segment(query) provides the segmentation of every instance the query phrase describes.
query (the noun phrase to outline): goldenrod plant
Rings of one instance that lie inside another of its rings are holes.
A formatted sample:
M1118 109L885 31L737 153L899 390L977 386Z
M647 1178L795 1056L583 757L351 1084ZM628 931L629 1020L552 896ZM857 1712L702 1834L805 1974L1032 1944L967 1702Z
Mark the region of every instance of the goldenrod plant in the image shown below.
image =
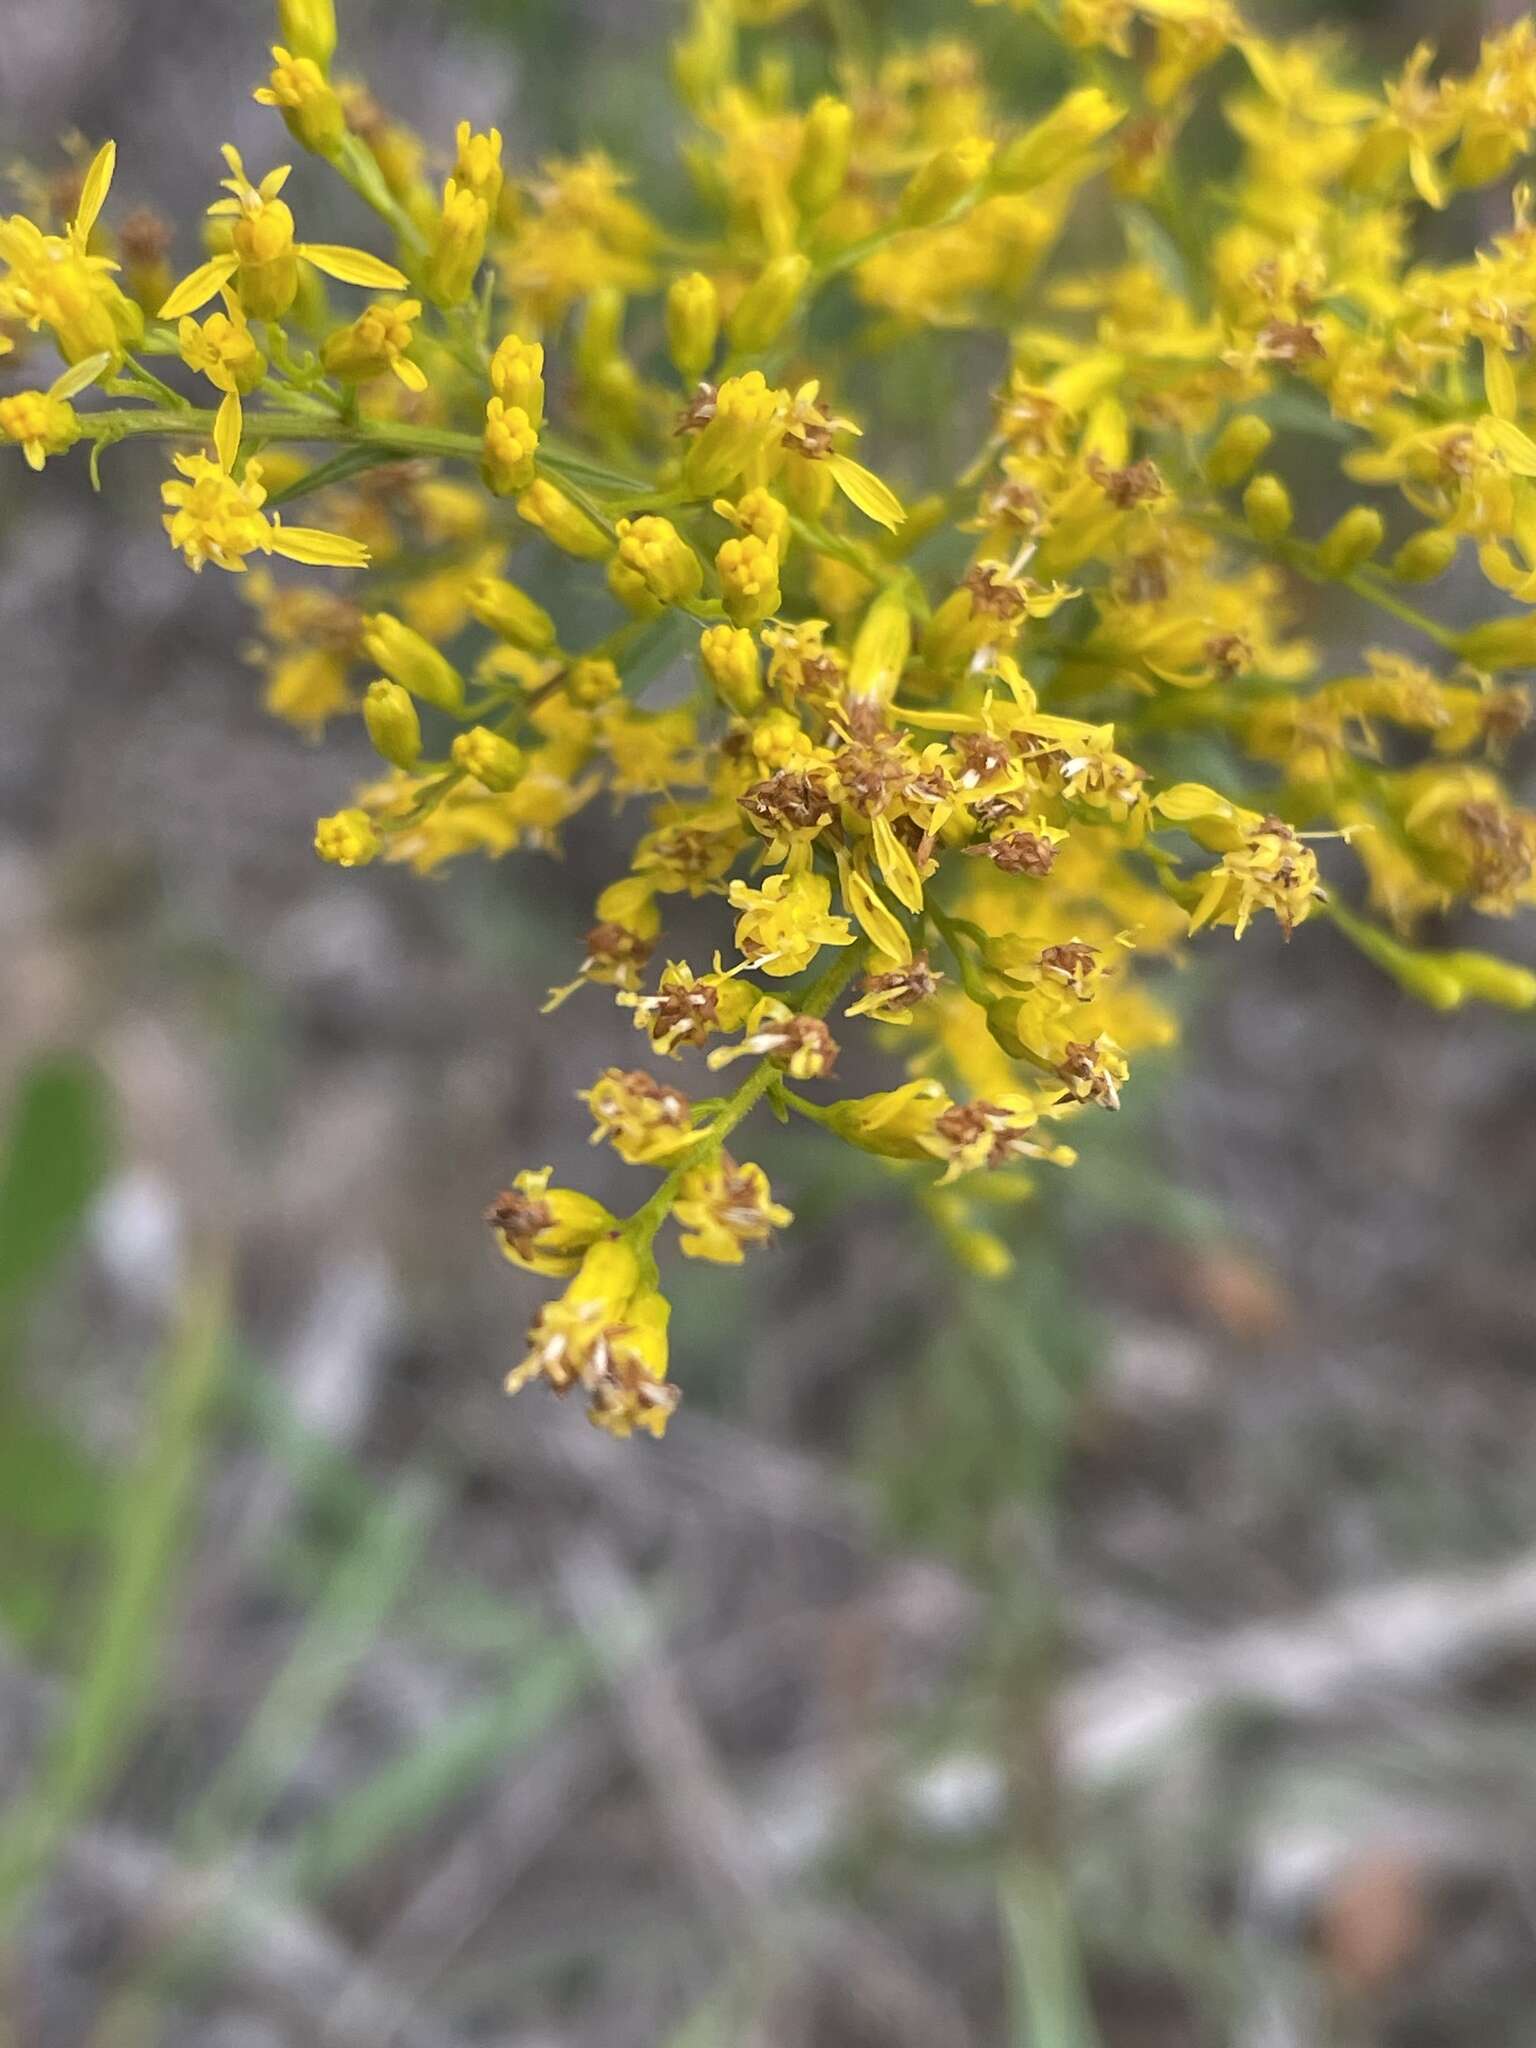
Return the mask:
M737 1138L759 1109L892 1162L965 1266L994 1275L1009 1255L990 1218L1119 1104L1138 1054L1171 1038L1168 968L1265 918L1287 935L1326 916L1402 986L1436 1004L1536 1005L1536 976L1492 953L1425 944L1422 926L1457 907L1505 918L1536 896L1536 817L1514 803L1496 763L1529 714L1518 672L1536 666L1535 203L1513 179L1536 126L1536 26L1521 19L1452 76L1423 48L1377 90L1351 83L1330 46L1254 33L1231 0L1013 0L985 23L959 0L935 6L937 40L893 49L848 32L829 61L804 0L693 0L674 52L687 170L713 226L670 230L603 153L514 167L496 130L415 137L338 64L333 0L281 0L270 72L255 92L314 166L352 189L364 248L300 239L311 183L230 150L200 237L110 207L114 146L0 225L0 343L29 382L0 399L0 432L32 465L150 435L172 444L163 525L190 566L245 574L273 713L305 729L360 715L380 768L315 829L317 854L343 868L551 852L606 798L633 823L632 852L549 1003L609 989L651 1063L605 1070L583 1094L596 1137L655 1180L627 1218L536 1168L518 1174L487 1215L509 1260L566 1284L539 1313L508 1387L542 1379L612 1434L661 1433L676 1406L657 1246L669 1224L684 1256L734 1264L793 1220ZM854 452L882 446L871 365L935 340L991 367L975 445L952 474L920 476L898 437L884 475ZM967 29L1053 40L1075 79L1054 106L1023 116L999 104ZM1331 585L1361 644L1336 675L1296 630L1305 586ZM593 643L567 647L546 603L559 555L610 614ZM868 1029L894 1063L885 1089L840 1095L834 1070L848 1030ZM1471 191L1490 238L1444 262L1430 221ZM666 926L681 897L718 908L708 955L685 960ZM1196 185L1184 131L1196 114L1231 162ZM1460 624L1424 608L1418 590L1455 572ZM1339 512L1309 533L1281 471ZM687 655L694 687L645 697ZM271 557L326 572L277 581Z

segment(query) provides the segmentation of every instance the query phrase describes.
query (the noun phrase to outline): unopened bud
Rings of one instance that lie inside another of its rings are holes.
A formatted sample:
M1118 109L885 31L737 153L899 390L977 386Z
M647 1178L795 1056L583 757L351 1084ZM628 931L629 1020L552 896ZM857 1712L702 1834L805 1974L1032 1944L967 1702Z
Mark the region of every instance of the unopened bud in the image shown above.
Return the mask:
M327 70L336 47L337 29L334 0L277 0L277 15L280 40L294 54L314 62L323 72Z
M1411 584L1425 584L1435 580L1449 570L1458 552L1459 537L1454 533L1442 528L1431 528L1414 535L1399 548L1392 561L1391 572L1398 581Z
M395 767L407 771L414 768L422 750L422 737L419 715L410 694L398 683L381 678L370 685L364 696L364 721L372 744L381 757Z
M380 612L364 620L363 649L388 677L416 697L450 713L459 711L464 699L463 679L444 655L423 636L392 615Z
M484 576L472 584L468 593L470 610L478 622L512 644L535 653L545 653L556 641L556 628L553 619L533 598L512 582L496 576Z
M814 102L805 118L797 164L791 182L791 195L803 215L811 218L822 212L842 189L850 162L854 111L845 101L825 94Z
M508 405L497 396L488 402L483 440L482 475L488 488L497 496L506 496L523 491L534 481L538 433L528 416L520 407Z
M367 864L377 857L380 850L379 836L372 820L364 810L352 808L318 820L314 837L314 848L320 858L330 864L350 868Z
M1211 482L1220 488L1229 488L1243 481L1266 451L1273 440L1273 429L1255 413L1237 414L1228 421L1208 451L1205 462L1206 473Z
M751 284L736 305L727 327L732 348L741 354L756 354L772 346L798 307L811 268L809 258L798 252L774 258Z
M669 289L665 312L666 333L670 358L684 380L691 384L701 378L713 360L719 333L720 317L717 291L712 280L700 271L677 277Z
M997 160L993 180L1000 192L1022 192L1047 181L1086 153L1123 118L1124 109L1097 85L1070 92L1054 111L1006 147Z
M1251 531L1262 541L1270 542L1283 538L1290 530L1294 516L1291 498L1284 484L1273 473L1265 472L1256 477L1249 483L1243 498L1244 513Z
M1369 506L1355 506L1341 516L1320 543L1318 549L1318 566L1325 575L1335 578L1345 578L1359 568L1377 552L1384 536L1384 523L1379 512Z
M490 380L493 393L508 406L520 409L536 432L543 424L545 415L545 351L541 344L526 341L516 334L508 334L498 346L490 363Z
M900 196L899 219L908 227L929 226L942 219L966 194L972 191L986 171L992 155L992 143L980 137L969 138L939 151L917 170Z
M517 500L517 512L524 521L539 529L554 546L579 559L599 559L610 552L611 544L606 534L550 480L538 477Z
M762 703L764 693L758 649L751 632L730 626L719 625L708 628L701 636L699 646L700 662L715 693L728 708L742 716L749 716Z
M727 614L737 627L755 626L777 613L782 600L779 579L779 557L776 548L750 533L728 538L717 551L716 564Z
M457 735L452 743L451 754L455 767L493 792L503 792L512 788L523 772L524 758L520 749L507 738L483 726L476 726Z

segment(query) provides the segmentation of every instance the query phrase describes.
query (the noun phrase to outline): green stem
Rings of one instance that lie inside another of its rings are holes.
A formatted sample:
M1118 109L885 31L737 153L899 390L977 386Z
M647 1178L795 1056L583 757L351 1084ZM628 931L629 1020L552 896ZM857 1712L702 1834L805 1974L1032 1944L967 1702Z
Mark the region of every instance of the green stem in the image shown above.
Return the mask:
M643 1206L629 1218L622 1233L642 1255L649 1255L657 1232L669 1213L684 1176L717 1158L729 1136L767 1094L782 1072L771 1055L760 1061L733 1094L729 1096L699 1138L699 1142L681 1157ZM862 941L838 951L799 1005L799 1015L823 1019L850 979L865 951Z
M245 412L246 436L270 442L323 444L377 450L379 462L388 462L401 454L480 462L483 449L481 436L451 429L389 421L345 420L330 414L256 409ZM146 407L104 409L79 415L85 434L102 447L136 435L211 441L216 414L212 410L190 407L181 411ZM569 472L571 468L585 472L586 464L540 447L536 466L557 478L561 489L612 539L612 523Z
M986 983L963 941L960 923L943 910L934 900L930 899L924 904L927 914L944 939L960 973L962 984L969 999L983 1008L990 1007L995 993Z
M1192 511L1189 516L1223 538L1273 555L1314 583L1344 588L1448 651L1457 652L1457 634L1434 618L1397 597L1382 586L1377 572L1362 568L1341 576L1329 574L1320 563L1319 552L1311 543L1286 537L1262 543L1243 523L1219 511Z

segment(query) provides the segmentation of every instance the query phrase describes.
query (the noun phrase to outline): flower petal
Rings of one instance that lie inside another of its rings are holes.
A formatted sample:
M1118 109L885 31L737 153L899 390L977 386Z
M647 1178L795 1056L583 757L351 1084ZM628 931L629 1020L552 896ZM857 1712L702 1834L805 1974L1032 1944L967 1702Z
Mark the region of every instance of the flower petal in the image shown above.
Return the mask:
M304 243L295 245L297 253L323 272L339 281L370 289L399 289L407 286L408 280L399 270L366 252L346 246Z
M160 308L158 318L168 320L196 311L217 293L236 273L239 262L232 256L226 255L209 259L179 284Z
M213 433L214 444L221 466L226 474L233 474L243 433L243 415L240 397L232 390L222 400L215 421Z
M904 522L906 515L900 501L884 482L871 471L844 454L829 457L829 466L837 485L855 506L869 518L893 531Z
M285 526L275 523L270 542L270 550L291 560L312 565L345 568L365 568L371 560L370 551L359 542L318 529Z
M79 205L74 224L75 239L82 244L88 239L99 216L112 182L116 160L116 143L109 140L100 149L90 165L83 183Z

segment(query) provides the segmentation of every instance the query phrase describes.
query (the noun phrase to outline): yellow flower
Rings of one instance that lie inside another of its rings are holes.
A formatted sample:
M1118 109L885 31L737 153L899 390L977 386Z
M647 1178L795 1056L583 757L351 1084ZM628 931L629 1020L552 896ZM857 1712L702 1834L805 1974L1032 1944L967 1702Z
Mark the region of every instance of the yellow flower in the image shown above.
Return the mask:
M48 456L64 453L74 446L85 431L70 400L108 369L110 358L103 355L85 360L65 371L46 391L24 390L0 399L0 438L20 447L30 468L40 472Z
M379 836L372 820L365 811L354 807L318 821L314 839L315 850L323 861L346 868L367 864L377 857L380 850Z
M855 932L847 919L831 913L831 883L822 875L811 873L772 875L760 890L739 879L730 884L729 902L739 913L735 934L737 948L754 967L778 979L794 975L808 966L822 947L854 944Z
M273 67L268 84L256 90L253 96L258 103L278 108L291 134L302 146L327 158L337 153L347 129L340 99L327 81L321 66L311 56L297 55L282 45L272 46Z
M794 1222L791 1210L773 1201L767 1176L759 1166L749 1163L739 1165L726 1153L718 1159L687 1171L680 1182L671 1213L681 1229L680 1247L686 1256L723 1264L741 1264L747 1248L767 1245L775 1231Z
M421 318L421 301L408 299L397 301L380 301L366 309L351 325L330 335L322 346L322 363L327 372L352 384L392 372L408 391L419 394L429 387L425 371L406 354L413 344L415 323Z
M267 374L268 362L252 335L243 309L230 291L223 292L225 311L209 314L202 322L187 314L178 323L178 345L183 363L209 380L219 391L247 396L261 384Z
M662 1164L691 1148L696 1141L691 1105L684 1093L640 1070L609 1069L579 1098L587 1103L596 1125L593 1142L609 1141L628 1164Z
M510 1189L501 1192L484 1216L496 1235L506 1259L522 1268L554 1277L577 1272L587 1251L600 1239L617 1230L617 1221L601 1203L579 1191L550 1187L554 1169L547 1167L537 1171L526 1170L517 1174Z
M564 1296L541 1309L530 1330L528 1353L506 1379L507 1392L515 1393L535 1379L542 1377L559 1396L577 1388L585 1398L590 1421L612 1435L628 1438L637 1428L660 1438L681 1396L666 1380L668 1305L655 1289L643 1285L634 1248L620 1240L602 1240L587 1251Z
M365 252L347 246L296 242L294 217L280 195L291 173L291 165L273 169L255 187L246 175L241 156L232 145L224 145L223 154L232 175L221 183L230 196L209 207L210 217L230 222L230 252L212 257L182 281L158 311L161 320L175 320L198 309L233 281L243 310L251 317L280 320L290 309L298 293L300 259L336 280L370 289L403 289L408 280L393 266Z
M278 554L294 561L318 566L364 568L370 559L368 550L353 540L317 529L285 526L262 511L267 495L261 483L261 463L247 461L239 478L235 473L242 433L240 398L232 393L223 399L214 427L214 455L175 456L174 463L183 481L164 483L160 494L167 509L162 522L173 544L198 573L209 562L228 571L245 571L252 553Z

